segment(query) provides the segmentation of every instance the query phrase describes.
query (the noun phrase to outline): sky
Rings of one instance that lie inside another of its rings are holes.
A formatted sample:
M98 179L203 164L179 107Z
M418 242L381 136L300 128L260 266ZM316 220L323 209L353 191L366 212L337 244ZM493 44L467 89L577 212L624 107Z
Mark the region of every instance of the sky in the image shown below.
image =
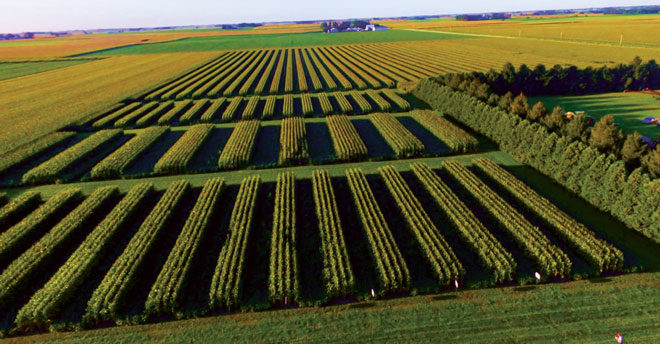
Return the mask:
M80 29L118 28L216 24L250 22L260 22L403 16L484 12L576 8L659 4L657 0L598 1L594 0L503 0L499 1L471 0L453 1L419 0L266 0L187 0L183 1L165 0L0 0L0 32L9 33L32 31L55 31Z

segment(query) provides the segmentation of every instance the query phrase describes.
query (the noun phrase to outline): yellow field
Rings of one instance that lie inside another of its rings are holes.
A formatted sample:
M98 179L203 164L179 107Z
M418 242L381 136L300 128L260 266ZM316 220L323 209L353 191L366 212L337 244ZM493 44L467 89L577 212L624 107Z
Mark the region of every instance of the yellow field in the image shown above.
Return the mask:
M12 79L0 81L0 149L0 154L34 139L100 112L107 110L116 103L128 97L144 91L159 83L164 82L200 65L218 54L216 51L197 53L165 54L120 56Z
M104 34L76 34L69 36L58 37L44 36L29 40L5 41L0 41L0 61L44 59L62 57L98 50L133 44L162 42L191 37L242 35L267 34L300 33L320 31L319 24L274 24L261 26L251 30L211 30L207 29L195 30L178 30L154 31L138 33Z
M442 31L504 36L513 37L524 37L548 39L604 42L618 44L623 33L623 44L648 45L660 45L660 15L619 16L615 15L607 15L603 16L573 17L566 17L547 19L518 20L468 21L442 20L408 21L383 21L381 24L395 28L435 30Z

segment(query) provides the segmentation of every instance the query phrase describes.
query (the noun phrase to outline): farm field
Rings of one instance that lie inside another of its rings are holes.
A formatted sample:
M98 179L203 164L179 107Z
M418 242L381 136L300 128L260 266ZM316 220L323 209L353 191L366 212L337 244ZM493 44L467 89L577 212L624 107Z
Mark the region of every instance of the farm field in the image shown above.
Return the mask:
M76 186L62 186L42 204L33 202L12 218L14 225L2 234L7 244L0 251L5 267L0 279L8 284L0 299L10 311L2 319L5 328L11 328L14 319L27 328L41 328L44 315L58 328L76 327L78 322L92 324L98 321L142 322L157 314L170 314L185 317L231 306L246 310L268 308L279 303L268 296L270 285L263 261L280 248L267 249L277 221L278 208L288 204L275 202L275 190L280 188L282 173L274 172L268 177L250 172L242 174L237 182L223 181L210 175L200 180L201 188L180 177L155 190L148 184L134 183L127 192L115 190L112 182L85 192L87 198L82 198ZM368 168L360 163L334 167L326 179L314 179L319 169L293 170L295 190L288 206L298 224L291 229L299 235L291 254L305 256L293 278L300 286L290 303L302 305L317 305L333 299L314 267L331 263L320 237L324 203L320 203L320 186L325 185L330 207L335 202L344 206L334 214L336 224L345 237L345 267L356 272L354 285L338 295L350 295L358 299L368 299L372 288L380 296L402 293L434 293L448 287L456 277L467 288L476 288L512 280L522 283L532 282L534 270L541 271L551 281L601 275L599 271L653 269L659 265L653 245L579 201L552 197L560 213L580 214L580 220L572 226L587 225L583 237L563 237L560 225L543 223L544 213L521 207L527 200L518 200L498 181L488 175L493 171L476 168L481 162L475 156L457 160L473 164L469 169L455 159L425 160L423 165L402 161L387 170L381 164ZM195 267L201 275L186 273L178 277L178 295L171 305L156 311L148 306L156 300L152 294L175 254L168 253L183 244L188 239L188 259L180 263ZM428 222L448 252L456 252L454 263L461 264L457 276L447 280L448 260L431 261L421 253L437 243L429 242L406 229L407 212L415 208ZM481 224L512 264L508 273L480 258L484 252L461 228L462 220L449 214L465 216ZM389 252L400 252L400 268L408 276L399 284L390 284L376 271L392 267L376 253L370 258L356 253L366 250L381 250L371 235L389 237ZM544 253L523 253L515 248L532 244L523 238L529 235L544 237L538 244L565 253L564 271L540 263ZM197 211L190 210L193 205L197 208L206 197L224 199L212 216L195 225L202 231L197 237L184 234ZM532 171L509 166L506 178L522 178L544 195L553 195L561 189L539 181ZM225 249L236 249L243 262L233 276L220 274L223 264L217 265ZM387 219L381 218L382 233L367 221L358 199L373 202L376 213L388 213ZM224 231L210 232L204 228L234 226L240 214L246 233L240 240ZM600 247L611 247L612 253L572 249L574 240L597 240ZM434 188L450 184L454 204L433 196ZM111 303L97 303L111 285L122 286ZM214 285L234 280L229 293L215 292ZM503 219L506 212L524 226L519 229ZM514 208L490 208L503 200L519 205ZM32 255L42 244L52 248L45 254ZM91 207L102 209L93 216L80 217ZM113 239L114 248L109 248L98 235ZM95 278L87 274L90 268L105 272ZM119 273L125 261L130 261L131 270ZM21 287L21 298L6 299ZM42 264L46 257L56 258L57 263ZM51 294L70 284L66 294ZM145 212L135 213L130 209L139 205ZM415 200L407 206L397 198ZM190 214L173 218L167 213ZM43 224L48 218L57 228ZM601 254L600 263L589 259ZM470 185L481 185L477 194ZM150 244L154 239L161 243L156 246ZM75 265L79 272L69 271Z
M241 168L265 168L286 165L324 164L365 160L385 160L418 156L438 156L471 152L478 149L478 140L444 119L437 119L438 114L427 110L415 110L397 114L375 113L368 115L333 115L323 118L288 117L281 121L275 120L264 121L246 120L233 124L199 124L191 126L165 127L159 126L136 130L106 129L94 134L67 132L65 136L53 140L23 159L6 158L0 166L0 173L3 177L3 185L27 184L96 179L139 178L153 175L204 172ZM301 148L306 152L304 159L293 162L280 161L289 147L286 139L290 129L287 123L299 118L303 131L299 138L306 140ZM240 139L241 160L237 165L225 166L222 157L238 147L236 139ZM388 135L387 130L404 136L407 142L403 143ZM249 124L252 134L246 137L242 136L243 131ZM384 117L393 122L383 122Z
M525 342L552 342L560 340L566 343L601 343L611 341L612 333L619 331L630 334L625 339L631 343L650 343L658 341L658 324L650 320L657 316L658 297L657 290L660 277L656 272L594 279L563 284L462 291L447 294L422 296L328 307L248 313L128 327L110 328L81 332L44 334L20 338L26 343L96 343L133 342L156 343L164 341L177 342L194 341L224 343L247 342L258 342L266 338L276 338L286 341L327 342L353 342L380 339L402 343L423 341L431 337L448 336L464 343L478 343L516 339ZM623 322L620 313L631 313ZM525 320L513 316L520 313Z
M73 59L71 60L41 61L19 62L0 62L0 81L13 78L47 71L57 69L82 63L88 62L91 60Z
M643 92L631 92L625 93L619 92L617 93L612 93L578 96L552 96L532 98L529 100L532 104L538 101L542 101L548 108L552 108L556 106L561 106L570 111L585 111L586 115L599 119L603 116L610 114L615 116L616 123L622 128L624 132L629 133L636 131L645 136L647 136L656 140L660 140L660 128L656 125L643 124L641 121L645 118L651 116L656 118L660 117L660 95Z
M660 87L655 59L660 47L652 38L614 44L609 35L633 21L635 33L653 26L659 16L580 16L473 23L444 18L418 21L387 20L388 31L324 34L319 23L284 23L237 29L201 28L44 38L0 43L0 335L10 342L262 341L358 342L362 341L415 342L440 336L467 343L502 341L595 343L611 339L613 331L625 331L627 343L658 341L660 246L660 155L632 136L621 137L607 114L628 134L636 131L659 140L657 127L640 124L644 116L660 117L657 95L637 91L583 95L566 94ZM551 109L556 105L600 119L591 130ZM564 26L566 40L549 37ZM527 98L523 95L565 94ZM533 106L540 99L548 109ZM590 36L601 29L604 37Z
M398 21L384 21L383 25L399 28L424 29L462 33L491 35L509 37L521 37L594 43L619 44L623 34L623 44L633 46L660 47L660 36L654 28L660 24L660 18L656 15L638 15L634 16L618 15L600 15L592 16L546 18L516 18L504 21L466 21L444 20Z
M242 35L227 35L215 37L198 37L153 44L143 44L96 52L88 55L101 55L134 54L198 51L238 49L273 48L283 48L308 46L366 43L401 41L434 40L445 38L452 39L454 35L434 35L429 33L398 30L375 32L350 32L339 35L331 35L321 32L299 33L284 33L265 36L258 34L260 30L251 30Z
M75 122L104 111L118 102L130 96L144 91L156 84L166 81L207 61L213 57L215 53L199 54L154 55L150 57L134 57L126 56L99 60L13 79L0 81L0 106L3 110L0 116L0 151L4 152Z

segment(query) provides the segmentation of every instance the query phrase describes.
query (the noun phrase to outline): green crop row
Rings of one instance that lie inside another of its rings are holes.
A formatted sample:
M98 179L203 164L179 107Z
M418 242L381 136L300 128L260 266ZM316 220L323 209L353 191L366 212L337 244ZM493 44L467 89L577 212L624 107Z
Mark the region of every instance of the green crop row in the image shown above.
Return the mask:
M479 257L481 264L489 270L493 275L496 283L506 282L512 280L516 269L516 264L511 254L503 248L497 240L478 219L442 179L425 164L421 163L415 163L410 166L413 172L438 205L442 208L465 244Z
M48 226L50 220L65 208L80 199L82 196L80 189L66 189L59 192L50 198L42 205L19 222L0 234L0 262L19 252L33 237L38 237L44 226Z
M118 188L113 186L105 186L94 191L78 206L52 228L49 232L11 263L0 275L0 307L19 293L21 288L43 268L48 262L61 247L67 241L74 235L76 231L84 230L84 225L93 217L95 212L101 211L107 201L118 194Z
M333 115L325 117L328 126L329 132L332 139L335 152L338 159L344 161L357 161L365 159L368 155L368 151L365 144L347 115Z
M398 158L403 158L421 155L424 151L425 147L421 141L409 131L394 117L388 114L382 113L374 113L369 116L371 121L379 132L388 143L395 153Z
M197 150L198 150L214 128L214 126L210 124L198 124L189 128L183 135L158 161L154 167L154 173L160 174L167 173L172 173L185 172L188 164Z
M567 255L544 235L539 228L533 225L519 212L463 165L455 161L448 161L443 163L444 169L463 186L481 205L487 212L491 214L515 241L522 250L535 261L536 265L544 279L548 277L568 277L571 272L572 264Z
M26 305L19 310L16 320L18 327L26 330L46 327L57 315L61 313L66 304L74 297L80 287L90 276L99 262L104 259L108 251L114 245L114 240L120 232L124 230L134 214L142 210L141 206L153 193L153 185L149 183L135 185L112 210L94 229L67 260L48 281L45 285L34 294Z
M478 140L468 133L455 125L440 115L430 110L413 110L412 117L419 123L445 143L453 152L458 152L463 153L475 151L479 144Z
M280 148L278 160L278 164L281 166L301 164L309 160L309 155L306 134L306 127L304 119L300 117L291 117L283 119L281 122L280 139Z
M388 165L377 168L395 202L404 217L409 228L413 233L417 241L419 247L426 257L433 268L440 285L448 285L454 281L458 280L462 280L465 274L465 270L453 251L439 231L435 226L417 198L398 171L392 165Z
M376 269L382 286L385 292L407 291L410 287L411 279L410 273L401 253L399 250L387 223L369 186L366 178L363 172L358 169L347 169L346 173L349 185L359 216L360 221L368 239L371 253L376 263Z
M143 130L133 138L93 167L91 171L91 177L94 179L108 179L121 177L124 173L127 167L139 157L143 153L152 146L155 142L170 130L166 127L152 127Z
M158 244L158 238L165 229L168 222L175 213L176 208L183 202L190 188L190 182L182 180L171 184L143 222L122 253L113 264L98 287L94 291L87 304L85 318L91 322L104 321L115 321L118 307L126 293L134 284L139 277L138 274L154 246Z
M620 250L603 240L598 238L583 224L569 216L555 205L491 160L487 159L476 159L475 163L477 167L514 195L518 199L551 225L555 232L600 272L607 271L619 271L623 268L624 256Z
M82 141L60 153L47 161L33 168L24 174L22 178L23 183L27 184L46 183L52 183L56 182L63 172L77 161L84 160L88 155L102 147L109 142L122 135L123 131L116 129L111 130L103 130L91 135Z
M206 181L198 198L184 225L182 230L164 265L148 295L145 305L147 312L151 314L172 314L179 309L185 286L193 268L193 259L197 254L200 243L203 239L220 198L224 185L224 180L220 178L214 178Z
M240 121L234 128L225 146L219 156L218 165L220 169L234 169L247 164L249 161L255 146L256 138L260 128L260 122L257 120Z
M25 145L4 154L0 158L0 175L7 173L12 168L18 165L26 162L37 155L42 153L50 148L63 142L75 136L75 132L54 132Z
M269 272L268 293L272 304L285 304L294 303L299 299L298 265L296 250L296 225L295 178L293 172L278 173L276 188L272 230Z
M253 217L257 202L257 196L260 185L259 175L247 176L242 180L230 219L227 238L219 255L212 279L209 297L211 309L228 308L239 305L240 289L243 278L243 272L247 257L247 249L250 232L252 228Z
M312 175L313 193L318 224L321 235L321 242L323 258L323 279L327 294L331 297L344 297L352 294L355 286L355 280L351 266L347 250L337 204L329 173L325 170L315 170Z
M38 204L41 200L41 196L39 192L28 191L13 199L6 204L0 208L0 230L4 230L6 224L16 218L21 214L32 208Z

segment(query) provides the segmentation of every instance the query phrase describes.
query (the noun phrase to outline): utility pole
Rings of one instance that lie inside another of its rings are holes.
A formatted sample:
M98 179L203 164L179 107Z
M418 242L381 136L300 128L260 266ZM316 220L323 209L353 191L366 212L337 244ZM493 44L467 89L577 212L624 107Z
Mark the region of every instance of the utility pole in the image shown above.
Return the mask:
M621 34L620 39L620 47L622 44L623 38L623 34Z

